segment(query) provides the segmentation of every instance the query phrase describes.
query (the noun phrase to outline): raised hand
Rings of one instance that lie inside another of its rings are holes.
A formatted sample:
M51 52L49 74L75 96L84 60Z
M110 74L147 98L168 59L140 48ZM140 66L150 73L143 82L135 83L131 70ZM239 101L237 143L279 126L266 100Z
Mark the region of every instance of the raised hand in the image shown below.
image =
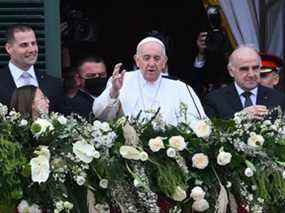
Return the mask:
M124 75L126 71L127 70L120 71L122 64L123 63L119 63L115 65L112 76L112 87L110 93L111 98L117 98L119 94L119 90L121 89L123 85L123 81Z

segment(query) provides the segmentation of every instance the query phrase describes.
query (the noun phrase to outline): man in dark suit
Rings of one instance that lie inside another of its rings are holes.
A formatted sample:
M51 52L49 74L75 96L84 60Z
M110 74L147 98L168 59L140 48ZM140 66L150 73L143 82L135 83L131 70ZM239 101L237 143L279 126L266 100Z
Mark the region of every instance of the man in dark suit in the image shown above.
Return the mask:
M283 110L285 107L285 96L276 90L259 85L260 79L260 72L261 60L257 51L248 46L243 46L236 49L231 55L229 59L228 69L229 73L234 79L234 83L228 86L209 93L205 99L204 105L206 113L210 118L217 118L228 119L233 117L236 112L243 111L255 118L262 119L267 114L269 109L279 106L281 106Z
M37 42L35 34L33 30L30 26L24 25L13 25L8 29L7 34L7 43L5 44L5 48L10 57L9 64L0 71L0 103L10 106L10 100L13 93L16 88L26 85L33 85L40 88L43 92L48 98L50 102L50 111L63 112L63 104L61 104L63 100L63 90L62 85L60 80L46 74L47 73L36 71L33 65L36 63L38 55L38 49Z

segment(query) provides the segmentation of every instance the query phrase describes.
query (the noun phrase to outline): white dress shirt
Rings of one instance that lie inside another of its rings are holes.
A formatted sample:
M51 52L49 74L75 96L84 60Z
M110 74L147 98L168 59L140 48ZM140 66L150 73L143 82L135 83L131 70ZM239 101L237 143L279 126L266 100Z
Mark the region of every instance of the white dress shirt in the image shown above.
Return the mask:
M38 82L35 74L34 67L32 66L26 71L25 71L21 69L12 63L10 61L8 65L12 76L17 88L23 86L27 85L26 84L23 78L21 77L24 72L30 73L29 74L30 78L29 80L29 84L38 87Z
M142 75L140 70L125 73L123 85L118 98L121 102L123 113L128 116L136 117L141 111L149 110L156 111L160 106L160 113L163 119L167 124L176 125L179 121L180 104L183 102L188 106L187 114L189 122L197 121L201 115L202 118L206 118L206 115L201 104L199 99L192 88L188 86L191 93L192 97L190 95L187 89L186 84L180 81L168 79L161 76L153 83L147 82ZM93 110L94 114L105 108L110 98L111 83L109 82L104 92L94 101ZM195 101L193 103L192 96ZM198 109L194 106L196 105Z
M193 65L194 65L195 68L203 68L206 62L206 61L205 57L202 57L196 56L195 60Z
M235 86L241 101L243 108L245 104L245 98L242 94L246 91L244 90L239 86L235 83L237 82L234 83ZM249 91L250 92L253 94L250 96L251 102L252 100L253 105L256 105L257 98L257 94L258 90L257 87Z

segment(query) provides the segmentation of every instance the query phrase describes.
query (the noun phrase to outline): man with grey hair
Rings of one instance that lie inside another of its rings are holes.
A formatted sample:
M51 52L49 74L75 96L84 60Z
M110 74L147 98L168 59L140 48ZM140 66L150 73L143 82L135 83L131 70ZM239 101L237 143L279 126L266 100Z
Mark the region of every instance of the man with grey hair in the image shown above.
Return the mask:
M260 74L261 60L257 51L249 45L243 45L245 46L238 47L231 55L229 59L228 69L230 76L234 79L234 83L226 87L214 91L208 94L205 100L205 110L207 115L211 118L215 117L218 118L228 119L233 117L235 113L242 110L254 118L261 119L267 115L269 109L279 106L281 106L283 110L285 106L285 98L283 94L275 90L259 85L260 79Z
M120 68L122 64L118 64L115 66L112 78L112 83L110 83L100 97L94 100L93 111L95 115L103 109L110 98L117 98L121 103L123 113L128 116L135 117L139 115L143 116L147 116L148 113L159 111L160 116L167 124L176 125L179 121L179 115L181 103L187 104L187 115L190 122L195 121L200 118L205 118L206 116L199 99L191 87L180 81L166 78L161 75L162 70L165 68L167 62L167 58L164 44L159 39L152 37L147 37L138 43L136 53L134 57L136 64L139 69L134 71L128 72L124 71L120 73Z

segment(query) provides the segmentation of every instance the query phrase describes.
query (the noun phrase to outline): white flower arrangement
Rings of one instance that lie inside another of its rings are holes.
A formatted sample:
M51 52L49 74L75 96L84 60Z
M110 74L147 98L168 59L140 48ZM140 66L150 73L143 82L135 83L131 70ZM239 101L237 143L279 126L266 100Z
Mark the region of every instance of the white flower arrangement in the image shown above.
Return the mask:
M192 158L192 166L195 168L202 170L206 168L208 166L209 162L208 156L203 153L196 153Z
M252 177L254 174L254 172L251 168L247 167L244 171L245 176L250 177Z
M170 136L169 142L169 146L179 151L181 151L185 149L187 145L183 137L181 136L172 136L171 138Z
M33 204L30 206L26 200L22 200L19 204L17 208L18 213L42 213L42 210L40 208L37 204Z
M119 151L121 156L124 158L131 160L143 160L147 158L147 157L144 152L142 155L142 152L137 149L136 148L131 146L124 145L122 146L121 146Z
M67 123L67 118L65 116L61 115L60 116L59 115L57 119L58 121L61 125L66 125Z
M230 163L231 161L232 156L231 153L223 151L223 146L219 151L219 153L217 157L217 163L222 166L224 166Z
M20 127L23 127L28 125L28 121L25 119L21 119L20 123L19 124Z
M208 139L212 131L211 127L210 122L209 120L199 120L195 122L193 122L192 128L194 132L197 136L198 137L202 138L206 140Z
M48 131L50 131L54 130L54 126L53 125L49 120L41 118L38 118L37 120L33 122L31 126L31 130L33 134L35 137L39 137L40 136Z
M151 149L152 152L158 152L160 150L165 148L163 141L161 137L158 137L150 139L148 144L150 149Z
M264 140L263 136L255 133L256 132L252 132L251 131L250 136L247 141L247 144L252 147L256 147L254 148L258 147L263 146Z
M173 195L172 196L173 200L178 201L184 201L182 200L186 199L187 195L185 190L183 190L181 186L177 186Z
M167 156L171 158L175 158L176 156L176 150L175 149L170 147L171 148L169 148L166 150Z
M99 152L95 150L94 146L93 146L85 141L86 140L82 140L75 142L73 145L73 152L82 162L89 163L95 158L99 158L100 157L100 153Z
M203 199L205 196L205 191L199 186L195 186L191 191L190 196L192 199L196 201L197 200Z
M31 168L31 173L32 181L35 182L42 183L40 182L45 182L48 180L50 172L50 167L49 163L50 157L50 153L47 147L46 146L42 146L39 151L35 151L36 154L38 154L38 156L34 158L32 158L30 162Z
M192 205L192 209L198 212L202 212L206 211L209 207L209 203L208 202L205 198L205 194L206 194L203 189L199 186L195 186L191 191L190 197L194 200L193 204Z
M108 183L110 182L106 179L101 179L99 183L99 186L104 189L107 189L108 187Z
M154 119L148 124L144 117L144 123L129 123L133 131L128 139L135 138L135 143L127 142L127 138L123 128L127 122L126 118L114 123L110 123L97 121L90 123L79 117L66 117L52 113L33 122L29 120L24 121L16 112L7 114L3 111L4 116L0 122L8 139L24 146L19 146L21 151L27 155L27 164L31 164L31 172L32 184L23 186L23 192L28 196L31 189L36 190L35 186L44 189L48 188L51 194L46 193L47 200L42 200L41 194L36 194L33 190L30 198L22 197L17 199L26 199L39 205L30 205L23 200L17 207L19 212L36 212L40 209L46 209L54 213L69 212L74 206L68 199L73 200L65 189L70 183L77 184L80 189L91 189L106 207L100 204L95 205L103 212L109 212L110 208L107 202L115 200L122 209L133 209L133 212L160 212L157 202L158 192L175 201L172 209L178 209L181 201L196 212L215 211L217 200L221 198L233 188L240 189L238 196L245 201L245 205L249 212L259 212L264 210L264 206L272 204L270 198L277 188L273 181L276 176L279 193L274 194L275 198L279 202L285 193L282 180L285 176L283 158L278 158L280 153L273 151L284 145L285 121L279 118L274 121L256 121L236 116L234 120L220 122L229 126L219 128L214 120L212 124L206 120L197 121L195 128L190 128L188 123L181 124L177 127L171 126L160 127L153 124ZM268 177L265 168L270 168L269 174L273 180L269 188L262 188L270 197L261 197L259 185L255 181L259 176ZM20 167L13 169L22 172L17 174L24 178L21 173L28 173ZM15 136L6 134L17 129ZM191 193L187 196L186 189L191 189ZM217 188L221 189L218 197L216 193ZM0 195L0 200L3 204L4 197ZM34 199L35 195L39 197L39 201ZM0 154L3 149L0 142ZM238 177L242 182L234 181ZM31 138L31 130L35 137ZM35 155L29 156L32 151ZM54 207L49 206L52 202Z
M201 199L199 200L195 200L192 205L192 209L197 212L202 212L206 211L209 207L209 204L207 200L205 199Z

